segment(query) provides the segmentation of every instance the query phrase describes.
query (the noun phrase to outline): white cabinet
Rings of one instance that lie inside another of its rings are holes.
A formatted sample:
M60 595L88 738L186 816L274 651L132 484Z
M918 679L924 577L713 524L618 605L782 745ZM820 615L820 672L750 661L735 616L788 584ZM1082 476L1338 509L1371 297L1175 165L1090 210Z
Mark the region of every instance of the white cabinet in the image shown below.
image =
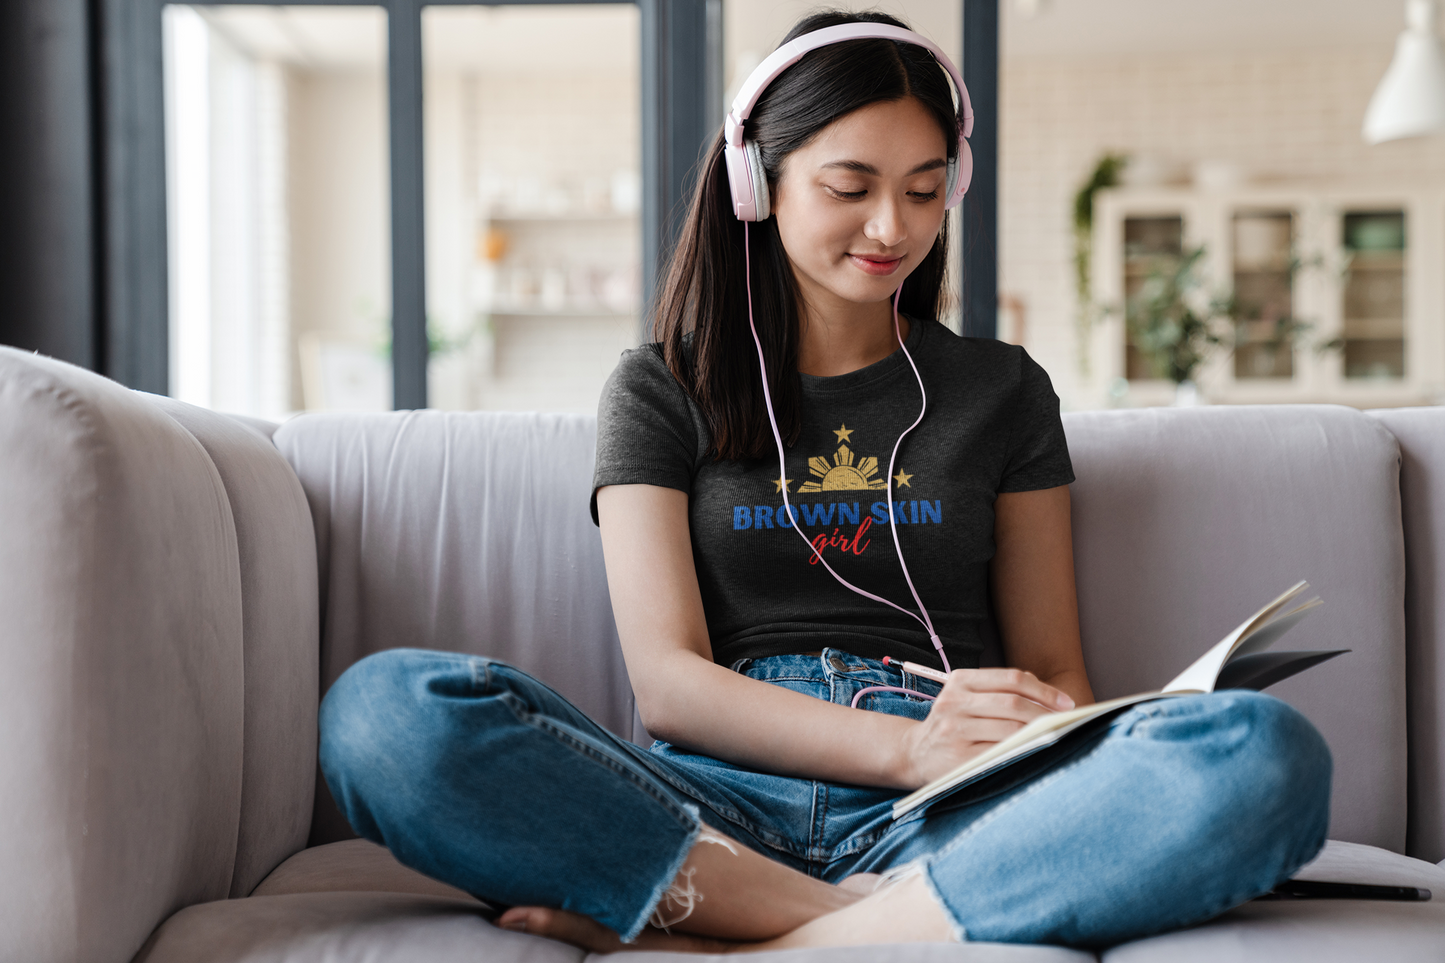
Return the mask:
M1125 316L1131 297L1154 271L1200 246L1205 251L1197 266L1201 283L1194 293L1200 303L1232 296L1238 308L1240 342L1233 352L1217 349L1195 377L1206 400L1221 403L1329 402L1364 407L1440 403L1445 397L1445 190L1371 191L1297 187L1252 187L1216 192L1176 189L1113 189L1096 195L1092 277L1093 300L1103 309L1090 337L1091 392L1116 404L1163 404L1174 399L1173 384L1153 371L1146 356L1132 346ZM1292 322L1307 325L1291 343L1279 335Z

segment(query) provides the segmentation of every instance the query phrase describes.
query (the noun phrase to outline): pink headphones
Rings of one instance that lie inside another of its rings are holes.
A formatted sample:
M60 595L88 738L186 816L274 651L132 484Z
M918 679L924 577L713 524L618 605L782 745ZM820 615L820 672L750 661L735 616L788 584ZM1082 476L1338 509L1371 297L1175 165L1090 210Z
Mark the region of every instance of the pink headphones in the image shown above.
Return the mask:
M970 183L973 165L971 151L966 138L971 135L974 117L968 93L958 69L935 43L910 30L880 23L850 23L820 29L801 36L776 49L748 77L733 102L725 123L725 158L736 217L744 221L764 221L771 215L767 180L756 142L745 139L745 125L761 94L772 81L810 51L836 43L860 39L885 39L917 45L929 51L950 76L958 93L963 121L959 133L956 157L948 162L944 208L951 208L961 201Z

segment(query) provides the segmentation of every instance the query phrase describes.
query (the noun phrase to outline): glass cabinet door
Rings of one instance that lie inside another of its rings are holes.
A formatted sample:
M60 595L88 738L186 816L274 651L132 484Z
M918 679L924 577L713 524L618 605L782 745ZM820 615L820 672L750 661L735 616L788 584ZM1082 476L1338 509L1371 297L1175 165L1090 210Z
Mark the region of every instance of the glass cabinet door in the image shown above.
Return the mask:
M1345 212L1342 221L1343 244L1348 261L1343 290L1343 366L1346 379L1399 380L1405 376L1405 275L1406 229L1404 212L1399 210Z
M1294 217L1290 211L1237 212L1232 219L1233 262L1232 269L1233 295L1239 326L1233 359L1234 375L1237 380L1291 378L1294 374L1294 355L1288 329L1293 316L1293 275Z
M1134 306L1138 295L1151 276L1174 269L1183 255L1183 218L1179 216L1137 216L1124 218L1123 291L1126 315L1124 369L1128 380L1156 379L1162 376L1138 348L1131 333L1134 322Z

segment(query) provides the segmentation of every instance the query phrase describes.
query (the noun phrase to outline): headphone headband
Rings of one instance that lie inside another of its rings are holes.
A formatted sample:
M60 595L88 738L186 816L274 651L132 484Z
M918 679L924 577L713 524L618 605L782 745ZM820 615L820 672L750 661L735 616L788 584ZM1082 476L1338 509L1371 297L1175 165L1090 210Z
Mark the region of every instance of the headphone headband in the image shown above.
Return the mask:
M971 179L972 161L966 138L972 134L974 116L968 92L958 69L936 44L914 31L887 24L864 22L831 26L807 33L781 46L761 62L746 79L734 100L725 122L725 151L736 216L745 221L765 220L770 214L766 184L755 145L745 144L745 125L763 92L772 81L812 50L846 41L864 39L884 39L916 45L928 50L951 78L959 96L959 110L963 118L959 133L957 157L950 164L949 188L944 207L952 207L961 201Z

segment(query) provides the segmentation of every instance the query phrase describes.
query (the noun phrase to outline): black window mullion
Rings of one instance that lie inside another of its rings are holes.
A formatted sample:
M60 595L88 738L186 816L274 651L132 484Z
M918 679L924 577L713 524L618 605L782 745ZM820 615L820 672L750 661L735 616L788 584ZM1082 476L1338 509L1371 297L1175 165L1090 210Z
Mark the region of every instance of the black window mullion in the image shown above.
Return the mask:
M94 57L101 101L95 113L101 132L99 138L97 225L101 239L97 275L101 373L129 387L164 394L169 388L169 337L165 151L161 13L162 0L100 0L93 9L99 19Z
M999 74L999 0L963 0L963 58L961 70L976 116L970 141L974 162L971 185L961 209L959 245L962 253L962 332L969 336L991 338L997 337L998 142Z
M388 0L388 103L391 210L391 255L393 402L395 410L427 407L427 366L429 349L426 325L423 122L423 62L420 0Z
M643 305L650 304L661 266L671 251L678 223L685 209L703 150L721 122L721 89L721 0L639 0L641 39L642 157ZM647 316L644 311L642 339L650 339Z

